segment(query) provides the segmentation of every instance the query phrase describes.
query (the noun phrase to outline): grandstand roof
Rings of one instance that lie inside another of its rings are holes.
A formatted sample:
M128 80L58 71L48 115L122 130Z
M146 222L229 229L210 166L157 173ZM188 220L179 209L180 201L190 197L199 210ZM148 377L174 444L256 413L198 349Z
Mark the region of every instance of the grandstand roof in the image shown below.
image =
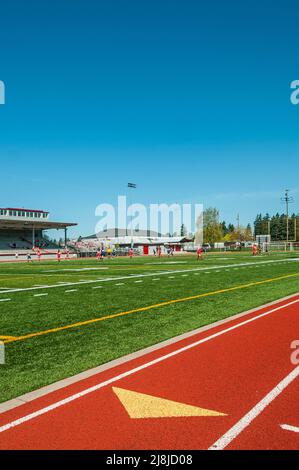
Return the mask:
M14 208L10 207L2 208L1 206L0 210L9 210L18 211L29 212L42 213L49 214L49 212L47 211L33 209L21 208Z
M76 226L78 223L58 222L54 222L47 220L28 220L22 219L4 218L0 217L0 230L19 230L34 229L38 230L63 229L72 226Z

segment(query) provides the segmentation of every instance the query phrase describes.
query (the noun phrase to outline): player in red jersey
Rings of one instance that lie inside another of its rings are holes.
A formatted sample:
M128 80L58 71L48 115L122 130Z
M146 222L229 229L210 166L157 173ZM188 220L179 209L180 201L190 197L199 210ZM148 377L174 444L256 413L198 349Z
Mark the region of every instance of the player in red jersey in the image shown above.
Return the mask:
M199 246L197 250L197 260L202 259L202 248Z
M57 252L57 261L60 262L61 260L61 252L59 249Z
M102 258L102 253L100 247L97 251L97 255L96 256L97 260L101 260Z
M41 251L38 247L37 253L38 261L41 261Z
M130 248L129 253L130 258L132 258L134 253L133 248Z

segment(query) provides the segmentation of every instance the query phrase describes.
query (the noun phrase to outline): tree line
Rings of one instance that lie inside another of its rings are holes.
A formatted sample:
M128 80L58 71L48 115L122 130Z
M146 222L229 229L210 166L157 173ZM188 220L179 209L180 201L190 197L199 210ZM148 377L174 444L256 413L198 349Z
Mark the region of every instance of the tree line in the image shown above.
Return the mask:
M287 219L285 214L277 214L272 216L259 214L255 217L253 228L249 222L246 226L239 225L235 226L234 224L224 221L220 221L219 212L217 208L211 208L206 209L203 214L203 237L204 243L208 243L227 242L227 243L239 241L243 242L255 240L256 235L265 235L270 234L272 241L286 240L287 236ZM289 218L289 241L299 241L299 216L293 213Z
M287 218L286 214L281 214L277 213L271 217L268 213L264 215L258 214L254 222L254 231L256 235L270 234L272 242L273 241L287 240ZM299 216L294 213L289 217L289 240L295 241L299 241Z

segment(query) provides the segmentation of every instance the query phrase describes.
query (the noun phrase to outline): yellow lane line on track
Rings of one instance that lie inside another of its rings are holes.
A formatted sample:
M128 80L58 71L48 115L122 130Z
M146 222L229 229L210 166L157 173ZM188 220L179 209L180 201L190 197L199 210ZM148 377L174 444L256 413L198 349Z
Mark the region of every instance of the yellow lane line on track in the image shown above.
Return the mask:
M286 275L278 277L236 286L191 296L162 302L144 307L138 308L101 317L79 322L38 332L36 332L17 337L11 337L3 342L8 343L26 340L32 338L66 330L83 326L107 320L131 314L139 312L142 312L156 308L163 307L169 305L188 301L224 293L238 290L286 279L299 276L299 272L294 274Z

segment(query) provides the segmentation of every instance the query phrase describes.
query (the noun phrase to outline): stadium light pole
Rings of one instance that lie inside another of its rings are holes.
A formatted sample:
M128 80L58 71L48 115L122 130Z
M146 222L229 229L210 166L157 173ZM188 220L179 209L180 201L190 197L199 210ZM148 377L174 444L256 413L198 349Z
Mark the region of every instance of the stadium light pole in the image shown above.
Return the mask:
M289 238L289 204L294 202L293 197L290 197L289 194L289 189L287 189L286 188L284 197L281 198L281 200L286 206L286 222L287 240L286 240L288 244Z
M132 222L133 218L133 214L131 217L131 246L132 250L134 246L133 237L133 226ZM127 185L129 189L136 189L137 185L134 183L128 183L128 185Z

